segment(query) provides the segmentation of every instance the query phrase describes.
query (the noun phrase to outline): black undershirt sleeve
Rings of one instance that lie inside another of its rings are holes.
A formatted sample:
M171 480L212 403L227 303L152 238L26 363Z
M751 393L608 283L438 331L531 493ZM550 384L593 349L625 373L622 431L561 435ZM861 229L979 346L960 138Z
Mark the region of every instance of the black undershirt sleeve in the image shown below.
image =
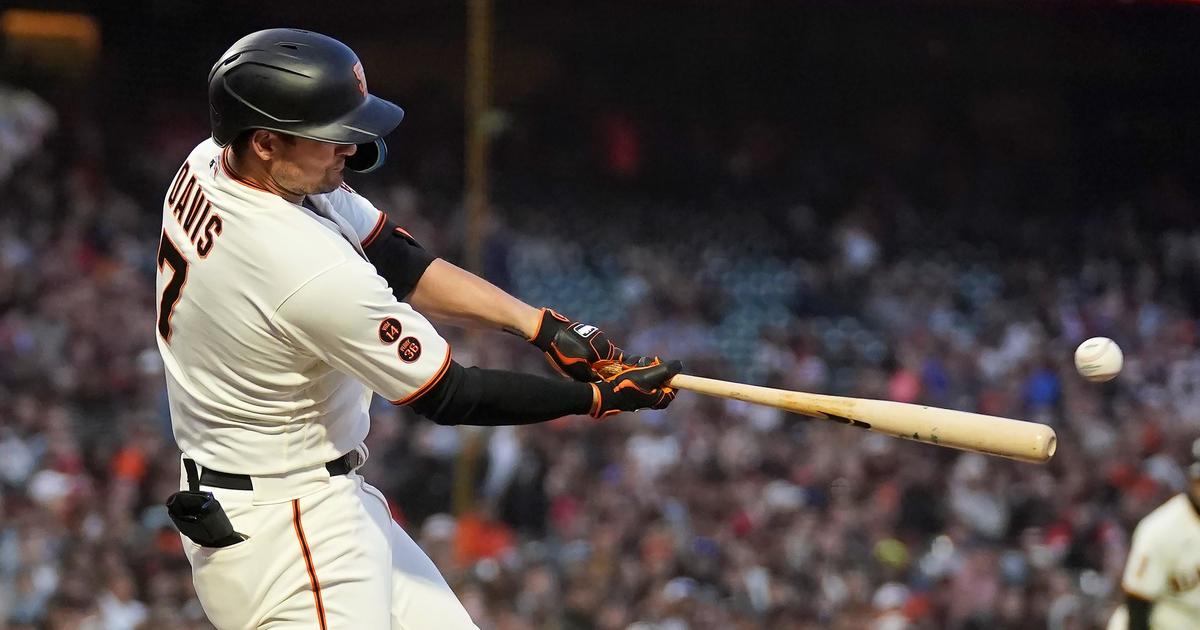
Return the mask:
M420 246L418 242L389 219L384 218L383 223L363 242L363 251L381 276L387 281L397 300L403 301L412 291L428 267L436 257Z
M587 414L592 406L593 392L591 384L514 372L473 367L465 368L453 360L440 381L418 399L409 404L417 413L441 425L465 425L490 426L530 424L575 414Z
M1150 630L1149 621L1153 603L1136 596L1127 594L1126 599L1126 606L1128 614L1128 630Z

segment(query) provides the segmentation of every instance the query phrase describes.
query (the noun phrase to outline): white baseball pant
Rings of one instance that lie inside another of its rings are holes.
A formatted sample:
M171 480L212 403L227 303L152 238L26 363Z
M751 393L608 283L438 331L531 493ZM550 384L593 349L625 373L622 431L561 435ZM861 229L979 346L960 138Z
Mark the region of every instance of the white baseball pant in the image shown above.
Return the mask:
M219 630L479 630L429 558L392 518L383 495L355 472L331 477L323 466L279 476L252 478L254 490L235 490L202 486L220 501L236 531L248 536L247 540L225 548L202 548L183 536L184 549L191 564L196 592L208 618ZM181 474L181 489L187 489L186 479Z

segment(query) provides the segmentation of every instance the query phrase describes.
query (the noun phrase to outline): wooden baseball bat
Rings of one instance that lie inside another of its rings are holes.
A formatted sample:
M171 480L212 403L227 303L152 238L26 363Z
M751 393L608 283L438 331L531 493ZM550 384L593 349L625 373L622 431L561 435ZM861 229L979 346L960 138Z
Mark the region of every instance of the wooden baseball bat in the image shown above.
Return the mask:
M817 394L768 388L683 374L677 374L669 386L703 394L770 406L817 418L826 419L906 439L1034 463L1044 463L1054 455L1057 443L1055 431L1047 425L1000 417L904 403Z

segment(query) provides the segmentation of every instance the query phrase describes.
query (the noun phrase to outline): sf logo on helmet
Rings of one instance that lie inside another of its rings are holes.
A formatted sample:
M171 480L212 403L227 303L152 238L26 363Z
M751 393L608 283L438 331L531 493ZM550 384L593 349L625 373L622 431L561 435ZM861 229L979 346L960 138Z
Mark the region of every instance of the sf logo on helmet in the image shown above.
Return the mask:
M355 76L356 86L363 97L367 97L367 88L364 71L361 62L354 65L352 70Z

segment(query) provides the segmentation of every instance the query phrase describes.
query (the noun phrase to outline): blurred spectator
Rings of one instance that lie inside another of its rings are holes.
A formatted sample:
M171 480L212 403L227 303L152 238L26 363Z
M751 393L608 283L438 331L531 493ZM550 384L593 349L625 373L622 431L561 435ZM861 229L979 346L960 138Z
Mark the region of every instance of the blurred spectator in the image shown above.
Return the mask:
M1126 182L1124 196L1049 218L1021 206L1004 184L1024 161L1001 152L984 133L976 146L952 133L937 141L917 178L846 157L871 153L869 140L813 137L804 147L781 139L789 119L764 116L733 133L727 147L702 116L681 126L679 142L701 148L713 182L699 192L690 181L671 195L630 190L609 196L571 195L572 180L498 208L487 259L493 278L524 299L602 324L631 351L683 358L688 372L773 386L940 405L1054 424L1062 446L1053 462L1040 467L909 443L749 405L683 394L670 409L594 422L583 418L481 432L484 454L467 483L477 488L478 511L451 517L457 460L469 438L376 400L366 475L385 492L397 517L450 579L483 629L871 628L876 629L1095 627L1111 610L1132 524L1182 485L1181 447L1200 432L1200 365L1195 310L1200 301L1200 232L1193 216L1162 230L1148 201L1190 210L1196 201L1171 177ZM98 163L52 141L35 151L56 117L35 100L3 90L0 101L0 375L0 628L205 629L179 542L160 506L179 478L153 333L155 253L161 190L124 193ZM420 240L447 258L461 255L462 210L457 202L410 181L363 179ZM652 137L653 118L632 108L599 118L600 170L621 182L648 178L667 132ZM1114 337L1126 351L1127 370L1112 384L1090 385L1074 375L1070 351L1095 333ZM461 361L536 370L541 358L513 339L479 344L448 330ZM454 161L416 148L421 183L454 181ZM1008 121L1010 133L1030 139L1047 123ZM779 183L799 173L804 191ZM977 107L995 113L997 104L981 97Z

